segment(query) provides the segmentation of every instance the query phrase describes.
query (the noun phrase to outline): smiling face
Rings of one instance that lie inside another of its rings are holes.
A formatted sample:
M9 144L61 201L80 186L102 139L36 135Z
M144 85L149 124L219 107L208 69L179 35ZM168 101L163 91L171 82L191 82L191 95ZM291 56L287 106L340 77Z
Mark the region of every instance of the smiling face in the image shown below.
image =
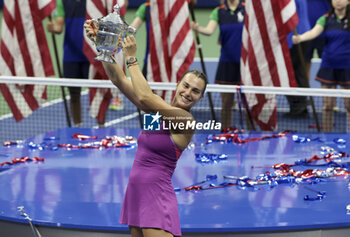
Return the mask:
M194 104L202 98L205 88L206 85L205 81L201 78L192 73L187 73L178 84L177 87L175 95L173 100L172 105L186 110L189 111Z

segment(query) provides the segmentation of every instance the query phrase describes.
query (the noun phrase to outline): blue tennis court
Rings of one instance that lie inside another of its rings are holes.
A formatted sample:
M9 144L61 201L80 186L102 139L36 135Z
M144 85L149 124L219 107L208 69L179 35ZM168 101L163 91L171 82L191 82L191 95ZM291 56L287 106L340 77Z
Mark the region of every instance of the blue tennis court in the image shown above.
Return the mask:
M247 236L280 231L279 235L299 231L305 232L314 230L337 231L345 236L349 234L350 216L346 209L349 204L349 184L348 175L342 175L315 179L310 176L302 181L278 183L261 182L258 186L248 179L255 180L260 175L274 172L272 166L281 163L290 164L316 156L323 157L328 153L339 154L343 152L344 156L339 156L333 159L333 165L323 160L293 167L297 171L311 170L320 172L328 169L327 174L334 174L335 163L341 166L344 173L349 165L348 148L349 134L303 134L289 133L283 136L272 138L273 133L251 133L238 135L247 143L221 142L208 142L207 134L197 134L180 159L173 177L173 184L176 190L182 230L188 237L202 232L201 236L215 236L225 233L229 236L240 233ZM60 231L70 229L88 232L93 231L106 232L124 237L128 227L118 224L120 210L136 148L132 142L126 147L110 148L75 148L59 147L59 144L78 145L100 140L107 136L132 137L137 138L140 129L119 129L109 128L89 129L65 128L35 136L26 140L21 145L4 146L0 147L0 163L27 156L32 159L40 156L44 161L28 162L0 166L0 225L5 233L15 233L14 225L26 226L28 222L17 209L22 206L35 225L45 233L45 227L57 232L54 236L59 236ZM77 133L97 137L80 141L72 137ZM226 158L204 159L197 158L211 155L226 155ZM201 186L203 190L184 190L192 186ZM31 236L29 228L27 234L14 236ZM254 137L256 141L247 141Z

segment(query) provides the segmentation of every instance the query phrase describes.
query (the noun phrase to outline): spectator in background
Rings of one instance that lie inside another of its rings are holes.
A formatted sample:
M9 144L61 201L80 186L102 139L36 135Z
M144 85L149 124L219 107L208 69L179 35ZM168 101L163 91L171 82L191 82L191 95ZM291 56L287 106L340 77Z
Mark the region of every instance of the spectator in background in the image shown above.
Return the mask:
M88 79L90 64L83 51L83 29L86 13L86 0L79 0L75 1L69 0L56 0L56 15L54 21L49 21L46 27L49 32L57 34L61 34L65 28L64 36L63 55L63 76L66 78L71 78ZM81 91L81 87L68 87L70 95L70 109L73 121L75 127L81 127L82 125ZM102 123L98 121L99 128L104 126L104 118ZM125 4L128 4L127 0Z
M307 0L309 22L311 27L315 26L316 22L319 18L320 17L325 14L329 11L329 0ZM310 73L311 64L311 60L313 57L315 49L316 50L318 57L321 58L325 41L325 37L321 34L321 35L313 40L309 41L309 46L306 53L306 62L307 72ZM309 80L310 79L310 75L308 75Z
M197 22L192 22L191 25L192 29L195 30L204 35L209 36L214 33L217 26L220 26L220 34L219 41L221 45L221 54L216 74L215 83L230 85L240 85L240 63L241 51L242 35L245 11L244 2L240 0L227 0L222 2L222 5L214 9L209 17L209 21L206 27L199 26ZM221 93L222 103L221 118L222 128L227 128L231 127L233 118L232 111L234 104L234 93Z
M133 21L130 25L134 27L137 30L141 27L143 23L145 23L146 31L146 49L144 58L144 62L142 70L143 75L147 80L147 70L149 50L149 42L150 22L151 18L150 13L150 2L151 1L147 0L142 4L140 5L135 14L135 17ZM197 0L191 0L192 5L196 4Z
M293 45L292 38L295 32L291 32L287 37L288 43L290 50L290 54L293 66L296 82L298 87L309 87L308 76L306 72L305 64L303 65L299 54L297 45ZM305 118L309 117L308 113L307 104L307 96L286 96L290 107L290 111L284 115L284 117L293 118ZM299 18L299 22L296 28L297 33L301 34L309 30L310 30L310 26L308 17L308 13L306 0L295 0L296 8L297 13ZM306 54L308 47L309 42L303 42L301 46L303 54L301 57L306 58Z
M86 0L77 1L65 0L56 0L56 13L55 20L47 22L47 30L52 33L61 34L65 26L64 44L63 47L63 76L66 78L88 78L90 64L83 52L83 28L86 12ZM70 95L70 109L74 124L75 127L82 127L81 104L81 87L68 87Z
M322 63L317 75L316 80L321 81L322 88L333 89L340 85L342 89L350 89L350 0L331 0L331 4L329 13L319 18L315 26L309 31L297 36L293 36L293 43L296 44L316 38L323 33L326 39L322 56ZM336 102L336 97L323 97L322 125L325 132L331 132L333 127L334 113L333 109ZM344 98L344 103L347 113L347 117L348 131L350 131L350 98Z

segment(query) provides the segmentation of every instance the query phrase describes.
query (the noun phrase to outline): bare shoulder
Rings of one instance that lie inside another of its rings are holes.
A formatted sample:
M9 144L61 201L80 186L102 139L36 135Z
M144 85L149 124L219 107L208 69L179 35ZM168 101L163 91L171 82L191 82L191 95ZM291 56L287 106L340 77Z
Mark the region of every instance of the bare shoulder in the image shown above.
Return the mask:
M176 145L181 148L184 149L187 147L191 140L195 131L195 120L192 115L188 112L183 110L179 110L179 113L175 113L177 117L171 117L175 120L168 120L166 123L169 128L171 135L172 138L175 144Z

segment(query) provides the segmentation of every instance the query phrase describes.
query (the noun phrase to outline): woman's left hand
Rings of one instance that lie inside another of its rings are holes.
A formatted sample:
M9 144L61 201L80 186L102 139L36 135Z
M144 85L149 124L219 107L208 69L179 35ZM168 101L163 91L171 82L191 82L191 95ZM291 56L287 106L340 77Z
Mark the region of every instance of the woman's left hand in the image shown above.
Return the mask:
M84 22L84 26L87 37L93 42L95 42L98 29L98 28L95 23L91 20L87 20Z
M126 58L131 57L136 57L136 49L137 51L136 41L135 37L131 35L132 36L129 36L125 37L124 41L121 42L123 50L124 55Z

